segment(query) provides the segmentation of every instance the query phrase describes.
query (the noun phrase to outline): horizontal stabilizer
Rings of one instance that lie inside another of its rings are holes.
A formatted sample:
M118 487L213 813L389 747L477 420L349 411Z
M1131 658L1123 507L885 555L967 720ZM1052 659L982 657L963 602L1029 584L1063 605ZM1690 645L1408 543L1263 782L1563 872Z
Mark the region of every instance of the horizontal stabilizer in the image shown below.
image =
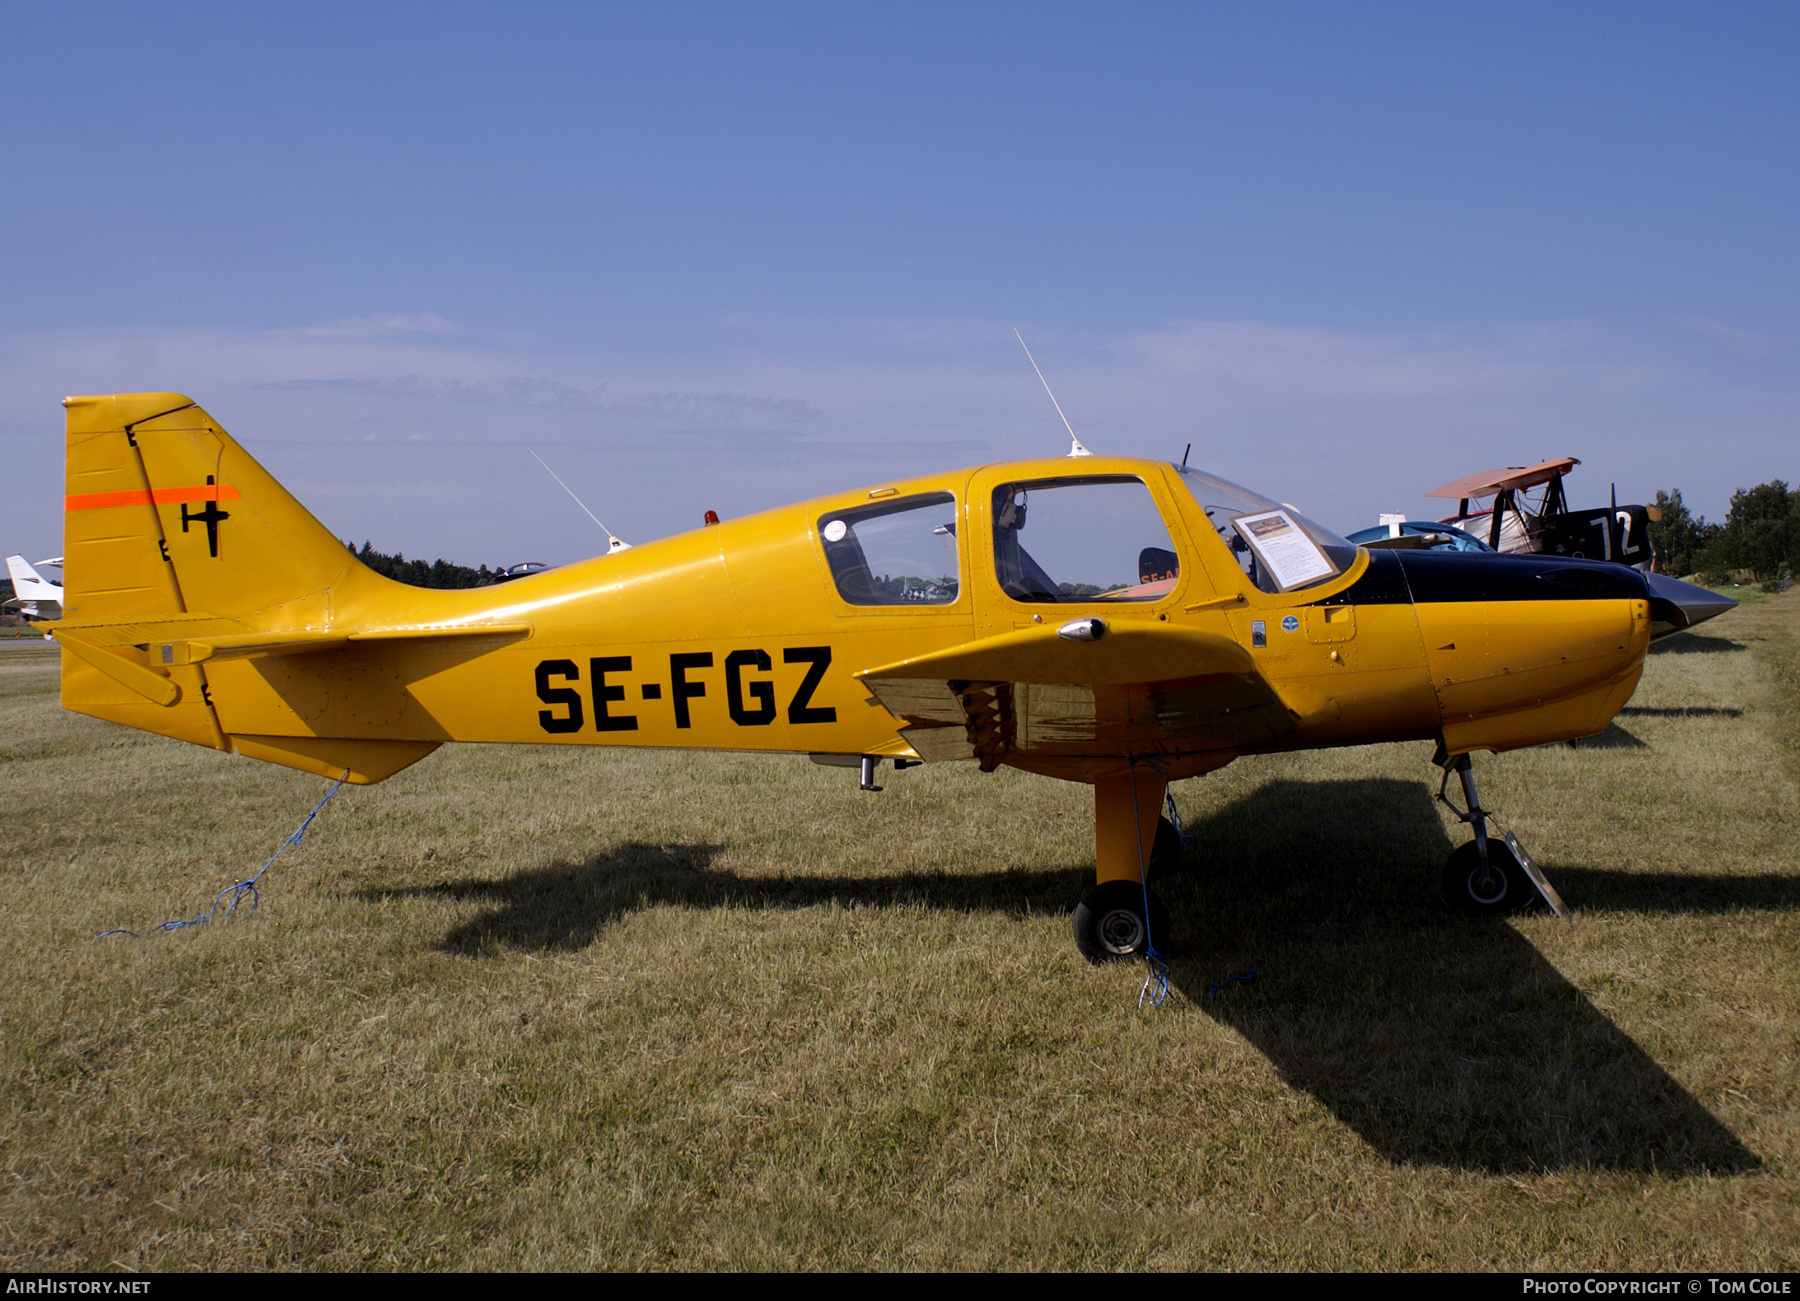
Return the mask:
M188 643L189 663L206 660L333 650L353 644L486 637L507 640L528 635L531 630L530 624L480 624L449 627L408 627L361 629L349 631L305 631L274 633L249 632L194 640Z
M247 629L241 621L200 613L189 613L150 619L97 622L61 621L50 629L60 641L71 644L78 641L90 647L115 649L134 647L149 654L153 662L168 665L198 663L208 660L327 651L358 643L490 637L508 640L529 634L532 626L523 623L385 627L323 630L266 631Z
M176 683L129 658L115 654L112 650L77 633L59 631L57 635L57 643L74 656L120 685L162 707L172 707L181 700L181 691Z
M49 626L59 645L113 681L157 705L171 708L183 698L179 686L157 670L215 660L336 650L355 644L483 637L507 640L530 634L529 624L476 624L447 627L396 627L335 631L303 630L279 632L245 630L241 622L201 613L185 613L150 619L91 622L62 621Z

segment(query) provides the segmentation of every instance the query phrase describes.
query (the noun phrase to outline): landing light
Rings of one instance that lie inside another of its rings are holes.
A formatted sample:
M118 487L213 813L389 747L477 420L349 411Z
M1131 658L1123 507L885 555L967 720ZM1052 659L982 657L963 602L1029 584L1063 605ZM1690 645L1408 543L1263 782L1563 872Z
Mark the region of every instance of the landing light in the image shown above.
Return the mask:
M1071 621L1058 628L1058 635L1066 640L1085 642L1092 642L1100 639L1108 632L1104 621L1098 618L1087 618Z

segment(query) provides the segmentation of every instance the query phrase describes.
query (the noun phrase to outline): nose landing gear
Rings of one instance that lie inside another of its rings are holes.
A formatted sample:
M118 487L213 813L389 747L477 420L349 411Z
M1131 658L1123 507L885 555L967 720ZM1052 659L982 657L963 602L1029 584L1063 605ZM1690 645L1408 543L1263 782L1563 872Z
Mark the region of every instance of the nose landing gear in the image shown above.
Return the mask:
M1445 865L1441 885L1442 897L1453 910L1471 915L1495 916L1522 912L1539 898L1559 917L1567 921L1569 913L1564 903L1509 830L1500 842L1489 837L1486 811L1481 809L1474 781L1470 756L1465 753L1452 760L1441 751L1436 760L1445 771L1437 798L1473 829L1474 840L1454 850ZM1445 795L1452 770L1460 777L1467 809L1460 809Z
M1485 860L1481 853L1482 846L1472 842L1460 846L1451 854L1444 867L1441 889L1445 901L1456 911L1472 915L1502 915L1523 911L1534 900L1535 892L1520 866L1505 844L1490 841L1486 845Z

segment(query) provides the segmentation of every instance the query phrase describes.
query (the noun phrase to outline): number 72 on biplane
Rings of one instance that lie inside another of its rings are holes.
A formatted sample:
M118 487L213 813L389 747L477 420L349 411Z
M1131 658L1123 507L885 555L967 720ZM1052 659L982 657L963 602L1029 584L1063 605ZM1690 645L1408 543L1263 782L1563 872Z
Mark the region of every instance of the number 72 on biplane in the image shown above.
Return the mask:
M1650 639L1730 608L1707 590L1614 565L1546 557L1360 549L1279 502L1170 461L1084 455L979 466L833 494L479 589L426 591L387 580L363 566L200 407L176 394L68 398L64 618L50 626L62 649L64 707L198 744L353 782L381 782L449 741L683 747L803 754L857 768L869 789L878 763L974 761L985 772L1002 765L1094 787L1096 884L1075 910L1076 943L1093 960L1145 953L1159 918L1145 880L1171 852L1161 809L1166 783L1218 769L1242 754L1413 739L1437 742L1437 762L1461 774L1476 837L1446 867L1446 898L1466 910L1508 911L1532 898L1526 865L1485 833L1467 756L1589 735L1604 728L1633 692Z

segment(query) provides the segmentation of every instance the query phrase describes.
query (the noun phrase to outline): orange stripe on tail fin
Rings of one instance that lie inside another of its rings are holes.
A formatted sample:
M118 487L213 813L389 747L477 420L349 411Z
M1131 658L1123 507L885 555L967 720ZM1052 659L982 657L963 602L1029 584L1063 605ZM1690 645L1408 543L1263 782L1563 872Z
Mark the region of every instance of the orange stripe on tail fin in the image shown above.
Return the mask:
M65 511L82 511L121 507L199 502L241 500L241 492L231 484L216 485L202 484L182 487L137 489L65 496Z

